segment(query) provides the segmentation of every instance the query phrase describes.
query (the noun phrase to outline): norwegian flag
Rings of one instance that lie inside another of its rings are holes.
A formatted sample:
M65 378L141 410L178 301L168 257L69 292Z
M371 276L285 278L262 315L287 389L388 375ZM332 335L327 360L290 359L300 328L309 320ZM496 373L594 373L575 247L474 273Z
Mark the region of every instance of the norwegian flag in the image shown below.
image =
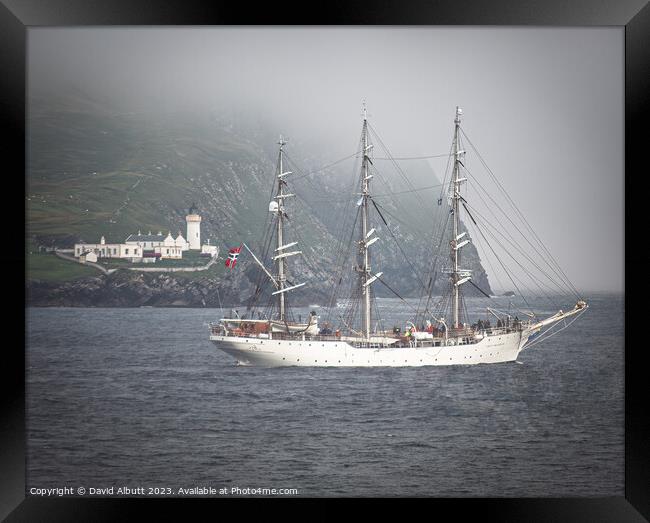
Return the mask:
M225 261L225 267L227 267L231 269L232 270L237 262L237 258L241 250L242 246L241 244L239 247L235 247L230 249L229 252L228 257Z

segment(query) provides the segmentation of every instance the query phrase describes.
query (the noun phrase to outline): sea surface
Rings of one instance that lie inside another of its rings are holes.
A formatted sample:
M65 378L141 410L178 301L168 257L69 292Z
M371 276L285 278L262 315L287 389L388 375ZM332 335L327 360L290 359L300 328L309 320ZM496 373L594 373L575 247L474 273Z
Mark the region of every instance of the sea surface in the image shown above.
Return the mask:
M521 353L517 363L411 368L259 368L236 366L233 359L210 345L207 323L222 316L220 309L191 309L27 308L26 387L27 417L27 489L74 487L92 488L129 487L178 496L178 489L207 488L237 496L258 488L297 489L297 497L523 497L624 496L624 295L597 294L586 297L591 308L567 329ZM381 316L400 324L408 319L409 311L399 299L378 299ZM468 298L469 312L479 312L496 303ZM497 304L507 310L510 298L496 298ZM538 303L546 312L554 312L548 301ZM300 309L303 319L311 308Z

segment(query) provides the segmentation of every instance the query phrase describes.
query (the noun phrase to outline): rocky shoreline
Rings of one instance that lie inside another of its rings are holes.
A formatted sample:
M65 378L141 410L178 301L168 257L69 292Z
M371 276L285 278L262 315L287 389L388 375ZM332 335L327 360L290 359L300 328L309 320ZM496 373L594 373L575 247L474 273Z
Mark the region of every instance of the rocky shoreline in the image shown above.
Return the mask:
M247 288L240 292L235 291L225 282L207 277L188 280L169 274L128 273L123 270L112 274L89 277L66 282L52 282L29 279L26 283L27 306L36 307L138 307L146 306L161 307L214 308L239 306L249 298L252 292ZM313 304L324 305L328 299L324 292L306 291L293 304L297 306L307 306Z

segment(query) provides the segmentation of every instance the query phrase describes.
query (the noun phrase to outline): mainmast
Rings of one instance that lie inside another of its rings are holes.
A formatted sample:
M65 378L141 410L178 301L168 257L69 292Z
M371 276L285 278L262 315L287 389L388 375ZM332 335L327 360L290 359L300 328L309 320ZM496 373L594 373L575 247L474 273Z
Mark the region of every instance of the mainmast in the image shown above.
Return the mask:
M286 183L283 178L292 172L283 172L283 146L287 143L280 135L279 146L279 151L277 175L278 182L276 198L278 206L277 213L277 241L276 252L283 248L283 231L284 209L284 198L291 195L283 193L283 187ZM285 261L284 257L276 257L278 278L277 277L279 305L279 321L286 321L286 317L285 292L284 292L286 280L285 269Z
M462 109L456 106L455 127L453 145L454 164L451 185L451 192L453 225L452 240L450 243L452 264L451 276L452 284L452 324L454 328L460 327L460 286L471 279L471 271L460 269L460 248L469 243L468 239L458 243L466 234L465 232L459 234L459 212L461 196L460 195L460 184L468 179L459 177L460 165L462 165L461 156L466 152L459 149L459 140L460 118L462 114Z
M375 231L375 228L369 229L369 218L368 209L370 196L369 187L370 180L373 176L369 172L369 152L373 146L368 143L368 133L367 110L364 101L363 108L362 149L363 158L362 162L361 185L361 237L359 242L360 264L356 269L360 274L360 285L362 296L362 331L366 339L370 339L371 319L371 315L370 284L380 277L382 273L372 276L371 271L369 246L377 241L378 237L370 238Z

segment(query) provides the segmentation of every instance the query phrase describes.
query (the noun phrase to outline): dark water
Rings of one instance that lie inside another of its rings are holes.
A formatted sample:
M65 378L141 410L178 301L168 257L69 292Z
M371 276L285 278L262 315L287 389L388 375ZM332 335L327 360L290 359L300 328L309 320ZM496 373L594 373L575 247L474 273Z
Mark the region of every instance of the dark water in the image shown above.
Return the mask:
M349 369L317 368L262 369L233 366L233 360L210 345L205 324L221 314L213 309L28 309L27 388L28 427L27 492L33 487L166 487L176 493L179 487L296 488L300 496L623 496L624 492L624 400L623 295L588 296L591 307L571 328L524 352L517 363L450 367ZM382 316L406 315L398 300L381 300Z

